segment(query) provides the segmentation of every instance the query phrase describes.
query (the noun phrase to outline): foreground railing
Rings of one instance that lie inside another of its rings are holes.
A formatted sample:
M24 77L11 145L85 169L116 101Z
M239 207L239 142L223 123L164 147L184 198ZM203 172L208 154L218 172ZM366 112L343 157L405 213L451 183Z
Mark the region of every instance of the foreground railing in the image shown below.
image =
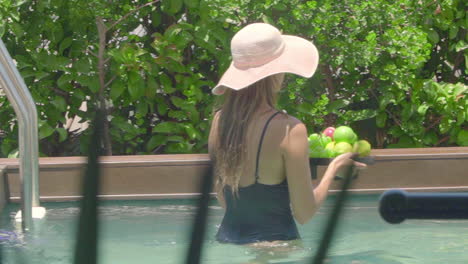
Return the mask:
M74 261L75 264L97 264L99 244L99 220L98 216L100 176L99 156L101 152L102 133L103 113L98 111L92 126L94 132L90 143L87 168L83 183L83 198L81 202ZM382 217L390 222L397 223L407 218L420 219L468 219L468 195L464 193L424 193L414 194L393 190L386 193L381 197L380 210ZM190 245L187 252L185 263L194 264L201 263L207 223L208 207L213 176L211 168L203 178L200 187L200 196L198 202L198 208L194 218ZM318 264L324 263L336 229L338 225L342 209L348 197L348 190L352 184L355 177L351 175L354 169L350 167L342 179L341 192L338 193L335 205L330 215L318 249L314 256L310 259L309 263ZM16 263L28 263L23 260ZM0 253L0 263L2 263L2 257Z
M81 206L74 261L75 264L96 264L98 251L98 203L98 196L100 182L99 157L101 143L102 129L102 122L98 121L104 118L102 112L98 112L92 127L94 131L90 145L88 157L88 163L83 185L83 198L81 202ZM213 170L210 168L203 178L200 185L200 196L198 202L198 208L194 219L191 237L191 242L187 252L185 263L190 264L197 264L201 263L205 233L206 232L208 208L213 179ZM332 212L323 236L321 245L313 260L313 264L323 263L329 246L331 244L334 232L339 219L340 214L347 197L347 189L351 186L353 168L349 166L349 170L345 174L342 187L342 191L338 196L334 209Z
M16 67L2 40L0 40L0 87L4 89L5 93L11 104L17 116L19 132L20 177L22 182L21 201L21 218L23 231L31 228L33 224L33 207L39 208L38 161L38 131L37 110L31 95Z
M99 202L98 197L101 173L100 174L99 158L101 150L103 125L102 121L105 117L102 111L98 111L92 125L93 133L90 142L87 165L83 183L83 197L81 201L80 212L75 251L74 264L97 264L98 248L98 229L99 225L98 212L98 208Z

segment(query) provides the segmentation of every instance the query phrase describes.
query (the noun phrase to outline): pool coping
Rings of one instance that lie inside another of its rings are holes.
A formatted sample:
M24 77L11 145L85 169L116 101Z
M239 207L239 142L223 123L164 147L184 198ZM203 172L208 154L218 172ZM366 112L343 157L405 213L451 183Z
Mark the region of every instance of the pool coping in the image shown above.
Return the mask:
M100 197L104 199L159 199L192 198L198 196L198 186L202 177L208 170L211 164L208 154L181 154L174 155L117 156L103 157L99 160L103 169L103 186ZM375 160L375 164L368 167L360 176L350 191L354 193L381 193L390 188L397 188L412 191L468 191L468 175L464 161L468 159L468 147L452 147L448 148L401 149L374 149L371 153ZM54 158L40 158L39 162L40 172L40 185L41 201L60 201L79 200L81 196L81 179L86 163L86 157L58 157ZM6 175L7 197L14 202L19 201L19 159L0 159L0 166L6 167ZM330 188L331 194L339 190L340 181L335 181ZM318 175L322 176L327 166L318 166ZM313 183L318 185L320 177Z

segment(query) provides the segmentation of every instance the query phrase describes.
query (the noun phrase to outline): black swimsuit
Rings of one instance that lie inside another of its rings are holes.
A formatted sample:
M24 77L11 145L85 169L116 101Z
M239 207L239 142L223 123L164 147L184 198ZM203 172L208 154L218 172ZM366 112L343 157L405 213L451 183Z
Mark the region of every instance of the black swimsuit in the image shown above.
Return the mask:
M255 176L255 183L245 187L239 187L238 198L234 197L230 186L224 187L224 196L226 203L226 211L223 220L215 238L220 242L227 243L243 244L264 241L287 240L292 240L300 238L290 207L290 200L286 178L281 184L269 185L259 183L258 166L260 153L264 136L269 123L279 112L277 112L270 117L266 123L261 136L257 154Z

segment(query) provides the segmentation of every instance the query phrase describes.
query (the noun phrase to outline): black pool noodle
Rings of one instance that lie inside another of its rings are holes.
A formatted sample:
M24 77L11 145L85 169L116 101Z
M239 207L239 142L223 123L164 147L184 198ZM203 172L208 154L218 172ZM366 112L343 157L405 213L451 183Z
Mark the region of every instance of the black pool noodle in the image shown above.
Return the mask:
M407 219L468 219L468 193L409 193L405 191L397 189L389 190L382 194L379 204L379 211L382 218L389 223L394 224L400 223Z

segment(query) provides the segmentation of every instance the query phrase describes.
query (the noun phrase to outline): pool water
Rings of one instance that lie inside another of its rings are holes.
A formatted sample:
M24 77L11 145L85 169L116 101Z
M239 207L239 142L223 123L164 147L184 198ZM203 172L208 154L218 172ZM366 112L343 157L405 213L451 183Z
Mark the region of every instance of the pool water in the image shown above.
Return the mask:
M355 264L374 263L378 264L465 263L468 259L468 221L406 221L399 225L390 225L381 220L377 211L378 195L353 195L345 207L328 259L327 263L346 263ZM157 201L103 201L100 208L101 218L100 227L99 264L109 264L184 263L192 219L196 211L195 200L159 200ZM14 223L14 215L18 209L18 204L8 205L3 213L0 234L3 263L56 264L72 263L78 214L78 203L43 203L47 210L46 218L37 223L38 228L28 237L13 233L18 228ZM330 196L316 216L308 224L298 227L302 237L302 245L297 243L283 243L267 246L245 246L220 244L213 239L223 214L223 209L213 200L210 207L209 225L202 263L219 264L226 263L311 263L311 258L318 246L327 217L334 203L335 197Z

